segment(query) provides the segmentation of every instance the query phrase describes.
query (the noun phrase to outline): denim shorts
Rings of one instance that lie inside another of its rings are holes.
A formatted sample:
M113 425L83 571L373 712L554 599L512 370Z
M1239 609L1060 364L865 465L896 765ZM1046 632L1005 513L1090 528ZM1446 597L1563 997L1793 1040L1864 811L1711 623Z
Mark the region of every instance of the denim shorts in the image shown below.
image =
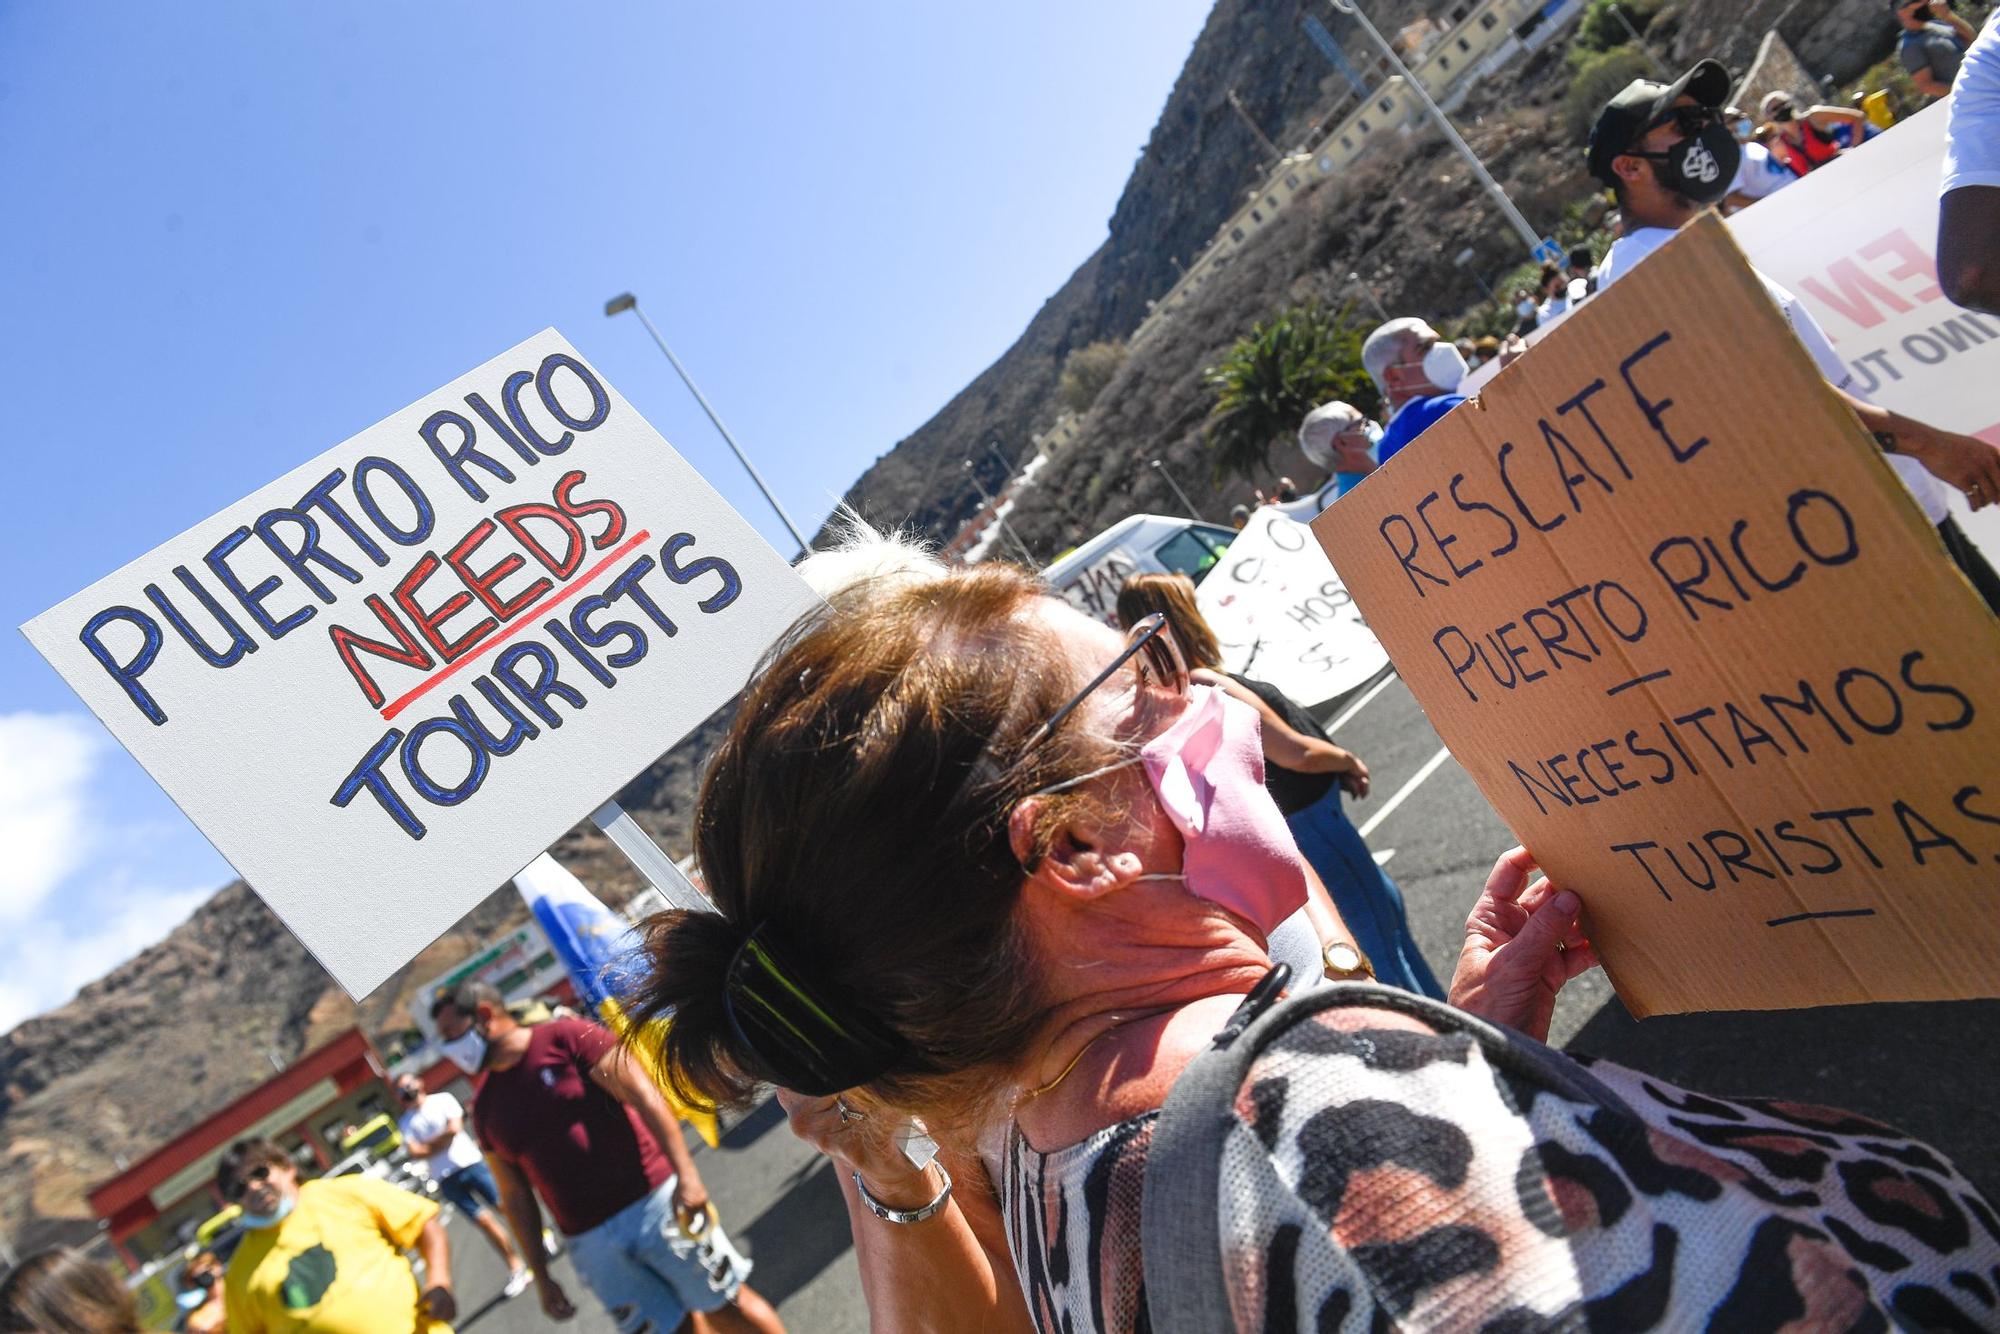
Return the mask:
M586 1232L569 1238L571 1260L579 1276L609 1311L620 1334L673 1334L689 1312L713 1311L732 1301L750 1264L746 1259L727 1267L721 1280L712 1279L698 1245L684 1236L675 1222L672 1179L667 1183ZM716 1228L713 1243L733 1255L733 1249Z
M497 1185L486 1162L481 1161L459 1169L438 1181L438 1193L469 1218L478 1218L490 1207L499 1208Z

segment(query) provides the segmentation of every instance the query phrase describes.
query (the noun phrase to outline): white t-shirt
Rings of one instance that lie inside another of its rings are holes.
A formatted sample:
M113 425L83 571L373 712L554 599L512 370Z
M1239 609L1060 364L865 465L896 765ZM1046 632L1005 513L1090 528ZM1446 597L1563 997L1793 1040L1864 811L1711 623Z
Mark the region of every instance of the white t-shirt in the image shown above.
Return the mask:
M2000 187L2000 12L1996 12L1964 56L1949 99L1942 185L1942 192L1973 186Z
M1761 144L1752 141L1742 144L1742 157L1728 193L1745 195L1753 199L1761 199L1799 178Z
M1867 400L1854 386L1851 368L1833 349L1830 342L1808 309L1784 287L1757 273L1768 294L1829 383L1856 398ZM1608 251L1597 273L1600 292L1674 236L1673 228L1639 228L1620 237ZM1933 524L1942 523L1947 516L1946 499L1942 484L1914 459L1894 453L1886 458Z
M425 1164L429 1176L442 1178L481 1161L482 1155L476 1143L463 1127L465 1118L461 1104L450 1093L441 1092L427 1095L418 1106L404 1113L399 1122L399 1129L405 1141L415 1140L428 1143L443 1133L447 1124L456 1118L460 1123L460 1128L443 1152L425 1158L412 1160Z

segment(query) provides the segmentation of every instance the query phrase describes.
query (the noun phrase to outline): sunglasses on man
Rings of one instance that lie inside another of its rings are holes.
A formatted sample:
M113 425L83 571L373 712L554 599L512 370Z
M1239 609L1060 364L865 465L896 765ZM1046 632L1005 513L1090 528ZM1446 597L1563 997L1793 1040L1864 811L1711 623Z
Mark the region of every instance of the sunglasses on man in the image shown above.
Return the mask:
M245 1197L251 1188L265 1184L270 1180L272 1169L268 1164L259 1164L249 1169L230 1183L223 1191L226 1202L238 1205Z
M1648 126L1648 131L1671 123L1684 137L1693 137L1713 125L1720 123L1723 117L1720 109L1701 106L1679 106L1671 108Z

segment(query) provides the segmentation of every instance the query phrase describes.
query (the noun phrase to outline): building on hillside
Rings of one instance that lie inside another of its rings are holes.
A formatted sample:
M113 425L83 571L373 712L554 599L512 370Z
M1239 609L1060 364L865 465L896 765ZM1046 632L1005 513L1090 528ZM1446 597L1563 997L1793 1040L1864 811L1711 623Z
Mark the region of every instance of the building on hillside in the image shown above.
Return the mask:
M1082 419L1078 413L1066 409L1059 413L1054 423L1047 432L1031 435L1031 443L1038 452L1053 456L1075 440L1079 432Z
M305 1173L315 1176L334 1165L344 1129L396 1111L395 1101L383 1078L385 1067L366 1036L356 1027L313 1050L87 1193L90 1206L123 1262L136 1270L149 1260L189 1243L199 1225L225 1207L213 1184L214 1168L223 1151L238 1138L260 1135L274 1139L291 1151Z
M1312 147L1285 157L1225 223L1167 293L1149 304L1148 313L1130 337L1134 344L1148 336L1229 265L1236 252L1311 183L1342 172L1395 137L1408 135L1426 116L1422 104L1384 56L1362 66L1362 75L1379 80L1365 97L1345 90L1323 123L1334 126ZM1409 74L1447 114L1459 107L1477 84L1520 56L1548 44L1584 9L1588 0L1457 0L1446 11L1405 26L1395 40Z

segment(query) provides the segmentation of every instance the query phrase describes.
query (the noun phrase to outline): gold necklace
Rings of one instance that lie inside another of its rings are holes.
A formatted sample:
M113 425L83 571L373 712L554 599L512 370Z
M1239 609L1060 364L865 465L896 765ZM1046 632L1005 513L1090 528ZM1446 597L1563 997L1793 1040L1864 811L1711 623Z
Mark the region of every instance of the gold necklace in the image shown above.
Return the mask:
M1088 1052L1101 1040L1138 1016L1134 1016L1116 1021L1084 1043L1063 1069L1051 1080L1033 1089L1024 1092L1022 1101L1030 1100L1052 1091L1074 1070Z

